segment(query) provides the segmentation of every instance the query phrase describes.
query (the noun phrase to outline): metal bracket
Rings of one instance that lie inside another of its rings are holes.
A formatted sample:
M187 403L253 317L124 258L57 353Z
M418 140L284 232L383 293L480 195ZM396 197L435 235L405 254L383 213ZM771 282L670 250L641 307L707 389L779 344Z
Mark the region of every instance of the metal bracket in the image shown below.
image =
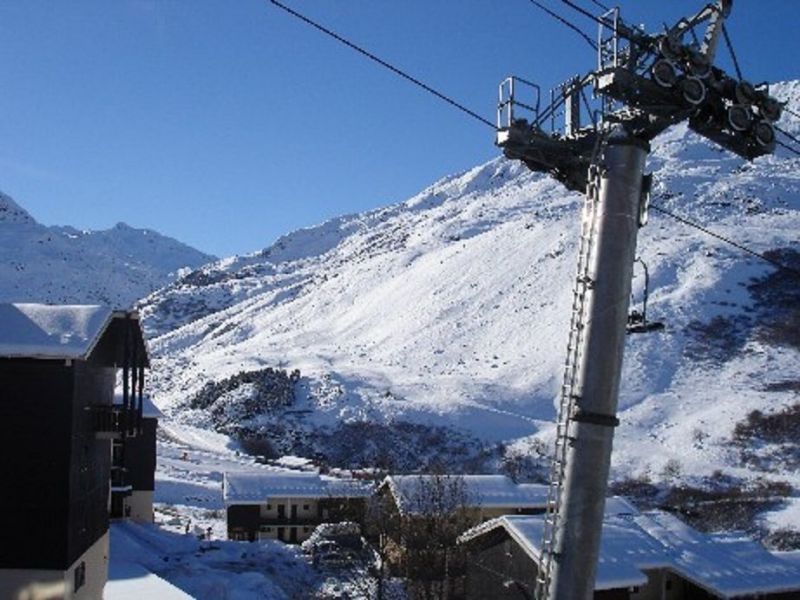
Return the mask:
M573 415L572 420L578 422L608 427L617 427L620 423L619 419L615 416L596 413L580 409Z

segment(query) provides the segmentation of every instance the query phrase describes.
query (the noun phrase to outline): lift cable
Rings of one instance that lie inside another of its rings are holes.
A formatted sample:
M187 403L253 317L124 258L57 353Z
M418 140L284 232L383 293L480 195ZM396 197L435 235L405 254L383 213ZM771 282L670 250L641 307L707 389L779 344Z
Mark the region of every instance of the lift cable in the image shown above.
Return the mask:
M795 136L787 131L773 124L773 128L777 131L785 136L790 139L797 144L800 145L800 139L799 139Z
M473 118L496 130L495 124L451 98L438 91L412 76L361 47L351 42L334 32L276 0L269 0L269 2L305 23L338 41L410 82L414 84Z
M722 27L722 31L725 42L732 59L738 79L742 82L743 78L739 63L732 43L725 24L723 21Z
M607 12L611 9L608 6L602 3L597 0L590 0L593 4L602 10L606 12Z
M781 140L776 140L775 143L789 151L798 156L800 156L800 152L796 148L792 147L785 143L780 141Z
M561 0L561 2L572 8L590 19L594 21L598 24L606 27L613 28L614 24L600 17L596 16L587 10L579 6L570 0Z
M534 5L578 34L591 46L593 50L597 51L597 44L593 39L577 26L565 18L559 15L546 6L541 3L537 0L528 0Z
M347 40L334 32L275 0L268 1L293 16L331 37L421 88L477 120L496 130L495 124L459 103L359 46ZM726 237L716 233L692 221L678 215L657 205L651 204L650 208L703 232L740 250L758 258L780 269L800 277L800 270L785 265ZM606 25L605 21L595 17L569 0L562 0L564 3L601 24ZM779 131L800 145L800 140L782 129L775 127ZM799 151L777 140L778 144L800 156ZM545 10L550 11L532 0L531 1ZM800 116L792 111L787 109L793 115Z
M704 233L736 248L746 253L756 257L770 264L779 269L792 274L800 279L800 270L784 264L737 242L729 238L716 233L697 223L676 214L655 204L650 204L651 209L666 215L684 224L699 230Z
M788 113L797 118L800 118L800 114L794 111L784 104L783 107L783 111L787 112Z

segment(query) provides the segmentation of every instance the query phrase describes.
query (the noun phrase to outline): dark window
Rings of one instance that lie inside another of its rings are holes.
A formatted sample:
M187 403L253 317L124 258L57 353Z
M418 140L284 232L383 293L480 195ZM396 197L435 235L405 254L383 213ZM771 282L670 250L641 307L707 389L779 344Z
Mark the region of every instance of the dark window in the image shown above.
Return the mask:
M272 505L268 503L267 506L267 510L271 510L272 509Z
M76 592L85 584L86 578L86 566L85 562L81 562L76 568L74 572L74 591Z
M303 510L309 510L309 506L308 504L304 504L303 506Z
M672 588L672 580L670 579L666 579L665 584L665 589L666 591L670 591Z

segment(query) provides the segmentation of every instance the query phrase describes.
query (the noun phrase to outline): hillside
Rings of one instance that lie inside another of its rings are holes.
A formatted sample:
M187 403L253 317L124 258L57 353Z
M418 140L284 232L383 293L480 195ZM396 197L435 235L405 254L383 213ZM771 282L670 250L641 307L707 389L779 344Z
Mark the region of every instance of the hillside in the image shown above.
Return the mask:
M149 229L136 229L122 223L104 231L83 231L68 227L48 227L40 224L8 195L0 194L0 301L60 303L99 303L121 308L131 306L135 301L172 281L180 269L191 270L215 258Z
M142 304L156 359L151 385L162 406L177 420L261 443L261 450L317 455L335 464L353 465L377 463L408 470L437 462L469 469L497 468L498 461L548 453L566 339L581 197L502 158L442 180L406 202L291 233L263 251L206 265L145 299ZM799 484L797 438L769 436L751 424L754 410L770 416L782 410L797 420L800 361L797 312L798 286L793 275L655 211L640 236L639 253L651 271L649 317L665 322L665 331L628 338L614 458L614 478L647 481L706 481L712 474L745 484L759 477ZM786 264L800 267L800 175L797 158L782 150L748 165L679 125L657 139L648 165L656 180L653 202ZM798 111L799 84L776 85L775 93ZM640 304L644 278L637 268L633 295ZM785 115L781 126L797 134L800 122ZM296 384L281 383L297 368ZM793 509L774 518L781 525Z

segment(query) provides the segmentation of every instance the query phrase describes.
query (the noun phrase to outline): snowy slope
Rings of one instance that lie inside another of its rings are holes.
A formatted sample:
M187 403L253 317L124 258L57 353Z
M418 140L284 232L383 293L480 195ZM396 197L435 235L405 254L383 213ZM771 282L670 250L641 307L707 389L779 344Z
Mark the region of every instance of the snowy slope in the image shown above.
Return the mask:
M148 297L142 304L156 362L150 383L161 405L177 419L207 427L213 425L203 411L186 409L185 401L209 381L269 366L300 370L303 376L296 407L309 427L345 422L420 422L451 427L490 442L549 438L565 349L581 197L502 158L441 181L406 202L367 213L343 217L285 236L265 251L211 263ZM753 409L768 411L797 401L791 385L772 385L798 377L799 349L766 336L761 320L770 314L770 304L747 287L775 272L768 264L653 211L649 225L641 231L639 253L649 265L651 279L650 316L666 322L666 331L629 338L615 455L615 475L659 475L671 459L678 461L682 475L707 474L719 467L747 475L730 443L734 427ZM649 163L656 179L654 202L762 252L788 248L800 253L800 162L783 150L748 165L678 125L656 141ZM800 86L797 82L777 86L774 93L799 110ZM800 122L787 115L781 125L797 134ZM640 300L644 278L638 270L633 293ZM800 484L796 470L783 475ZM783 260L793 261L797 255L784 251Z
M120 308L127 307L137 300L173 280L178 270L195 268L215 258L151 230L133 228L121 223L106 231L80 231L70 227L47 227L36 222L34 218L8 196L0 194L0 302L89 303L104 304Z

